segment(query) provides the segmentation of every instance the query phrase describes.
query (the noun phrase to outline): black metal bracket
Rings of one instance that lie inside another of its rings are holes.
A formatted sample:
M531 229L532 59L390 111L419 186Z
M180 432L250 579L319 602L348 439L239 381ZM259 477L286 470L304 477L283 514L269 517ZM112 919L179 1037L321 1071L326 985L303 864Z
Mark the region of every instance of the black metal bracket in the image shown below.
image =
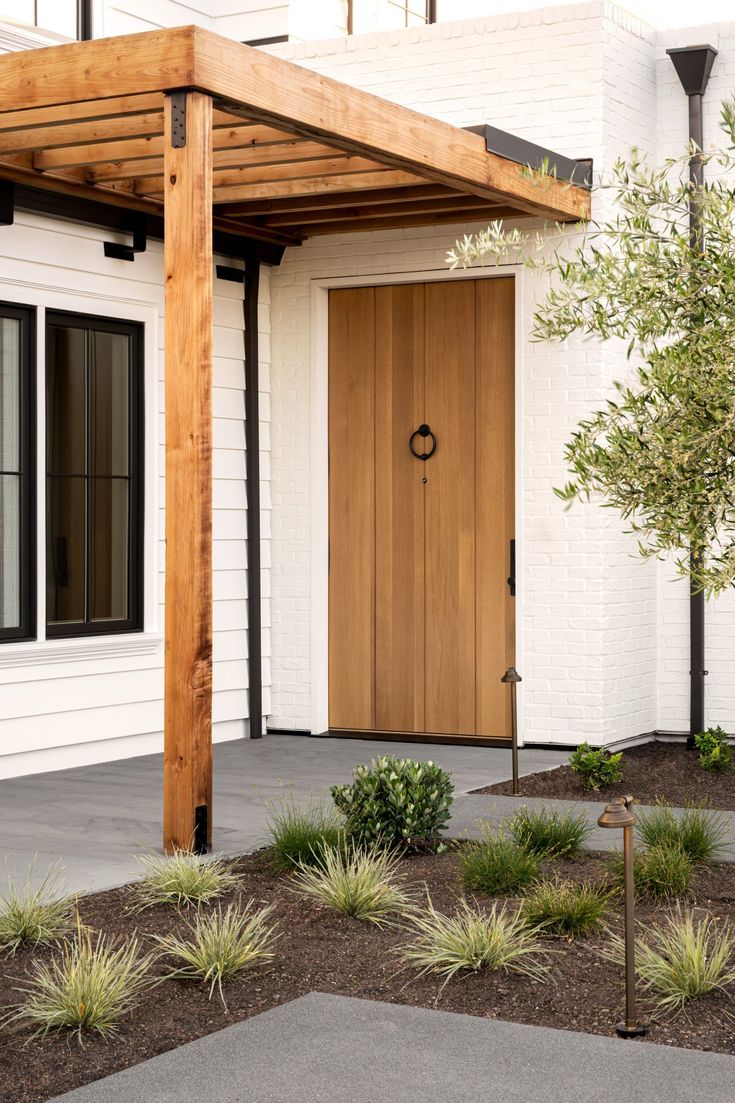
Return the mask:
M15 201L15 184L11 181L2 180L0 183L0 225L12 225L14 221Z
M194 852L199 855L207 853L209 849L208 836L208 809L206 804L196 806L195 811L195 825L193 845Z
M509 541L509 567L510 573L507 582L511 596L516 596L516 543L514 538Z
M182 148L186 146L186 102L187 94L185 90L171 93L172 118L171 116L172 132L171 139L173 148Z
M230 282L239 283L245 283L246 273L244 269L231 266L217 264L216 267L216 275L218 279Z
M555 175L557 179L565 181L584 188L591 189L593 164L591 159L582 159L576 160L566 157L488 124L464 127L467 131L478 134L484 138L487 150L514 162L538 171L543 169Z
M132 262L137 254L145 252L147 247L147 215L132 215L129 220L133 238L132 245L126 245L121 243L104 241L104 255L109 258L125 260Z

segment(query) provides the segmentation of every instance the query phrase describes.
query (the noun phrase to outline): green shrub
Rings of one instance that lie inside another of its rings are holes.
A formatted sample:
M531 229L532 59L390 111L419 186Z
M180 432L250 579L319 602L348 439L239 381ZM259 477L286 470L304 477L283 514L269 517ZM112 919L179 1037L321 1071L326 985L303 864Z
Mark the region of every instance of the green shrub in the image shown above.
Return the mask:
M522 808L509 821L508 828L517 845L522 849L543 858L560 858L577 852L592 832L592 827L584 812L565 811L543 807L539 809Z
M712 865L721 859L725 850L729 824L727 818L719 813L701 808L687 808L678 820L671 807L661 804L648 811L638 812L637 832L646 847L651 848L658 846L679 847L685 852L694 864Z
M83 1032L95 1031L106 1037L116 1034L122 1019L134 1009L142 994L152 983L148 970L152 962L151 955L140 955L138 939L134 937L119 943L99 933L94 941L90 931L79 924L74 940L64 940L59 954L49 962L37 960L32 963L30 976L26 983L17 989L23 997L9 1016L9 1021L36 1027L35 1034L45 1034L53 1030L68 1030L76 1034L81 1042Z
M735 933L730 926L718 930L713 915L705 914L697 921L691 913L683 916L680 911L668 917L663 927L649 929L644 936L636 939L636 969L640 987L652 996L655 1006L663 1010L681 1010L687 1002L725 988L735 980ZM625 959L625 945L623 937L615 935L603 950L604 956L618 964L623 964Z
M231 904L223 911L221 905L207 914L198 913L193 922L186 924L187 935L173 933L155 938L163 954L181 963L167 974L168 979L196 979L208 984L210 1000L216 987L225 1006L221 982L258 964L272 960L274 956L273 945L279 936L268 920L273 910L273 905L254 910L252 899L244 909L238 904Z
M594 749L586 742L581 744L570 756L569 765L579 778L583 787L588 790L596 791L620 781L622 777L623 768L621 764L622 752L612 754L605 748Z
M597 932L609 906L609 892L597 885L555 879L538 883L523 900L521 908L522 914L529 926L543 928L543 933L564 936L572 938Z
M318 864L327 848L339 846L345 834L341 819L336 813L321 802L311 802L305 807L298 807L292 798L287 798L270 810L267 828L272 864L280 871L291 870L297 865Z
M359 847L349 850L342 847L325 850L321 864L314 866L302 865L294 878L294 885L297 891L343 914L382 925L393 915L405 911L409 904L409 898L397 883L397 858L382 850L368 850Z
M140 910L160 904L178 907L187 905L208 903L233 889L240 883L240 879L222 858L202 856L176 849L171 857L163 857L153 854L143 856L138 859L144 867L144 873L135 887L139 902L138 906Z
M538 877L541 859L535 854L521 849L509 838L501 832L495 833L487 832L482 840L468 844L461 852L460 865L463 882L467 889L497 896L514 895L522 891Z
M636 891L657 898L667 898L683 896L688 893L694 868L692 860L680 845L662 845L636 851L634 858L634 878ZM610 858L610 868L614 879L622 886L624 875L624 862L622 853L616 852Z
M420 975L435 973L446 977L447 982L458 972L491 969L520 973L538 980L546 979L548 967L545 961L548 953L536 933L528 927L520 913L510 911L505 904L500 908L495 902L488 913L462 899L455 915L449 916L437 912L429 898L426 910L412 915L410 922L415 938L399 951L407 964L419 967Z
M58 888L59 873L53 869L49 870L37 888L32 887L32 868L25 883L19 887L11 878L6 894L0 901L0 948L13 955L23 945L49 945L59 942L72 933L75 927L75 911L76 903L73 897L59 895Z
M728 771L732 765L733 753L725 731L718 725L694 736L695 745L700 754L700 764L702 768L711 773L722 773Z
M352 785L335 785L331 791L336 808L345 816L347 834L363 846L377 845L392 848L400 846L427 845L434 846L449 822L453 788L450 775L434 763L380 756L369 765L359 765L355 768Z

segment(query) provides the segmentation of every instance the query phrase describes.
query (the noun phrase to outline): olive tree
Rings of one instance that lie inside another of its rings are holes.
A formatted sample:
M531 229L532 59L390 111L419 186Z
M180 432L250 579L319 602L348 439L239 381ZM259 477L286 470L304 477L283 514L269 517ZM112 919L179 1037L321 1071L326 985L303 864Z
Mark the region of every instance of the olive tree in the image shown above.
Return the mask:
M534 313L533 337L541 341L562 341L573 333L624 340L631 363L630 379L616 384L612 398L579 424L565 450L570 480L555 492L566 502L593 497L618 510L637 537L642 557L674 556L678 570L711 595L735 584L735 102L723 106L722 127L727 141L701 155L708 171L701 189L690 183L686 169L689 158L699 152L692 146L683 157L653 168L637 151L617 162L609 177L598 186L613 200L611 215L598 222L528 234L499 222L458 242L447 258L452 267L520 258L527 267L550 275L551 287ZM698 204L701 236L692 238L689 219L691 202Z

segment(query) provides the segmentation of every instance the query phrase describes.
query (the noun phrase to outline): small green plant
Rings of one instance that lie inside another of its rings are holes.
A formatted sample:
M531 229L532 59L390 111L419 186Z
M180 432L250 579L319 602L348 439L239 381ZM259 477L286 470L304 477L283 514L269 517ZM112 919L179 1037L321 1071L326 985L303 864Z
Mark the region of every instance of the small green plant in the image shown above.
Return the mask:
M722 859L725 850L728 833L728 821L722 814L702 808L688 807L678 820L670 806L660 804L648 811L638 813L637 831L642 841L649 849L659 846L680 847L695 865L711 865Z
M649 848L638 850L634 856L634 878L636 892L645 894L655 898L672 898L686 895L689 891L694 866L690 857L679 844L669 845L660 844ZM624 862L622 853L616 852L610 857L610 868L613 879L622 886L624 875Z
M140 910L160 904L178 907L192 905L206 904L238 886L240 880L223 859L218 857L206 857L176 849L171 857L163 857L153 854L141 856L139 860L145 869L136 887Z
M682 1009L689 1001L725 988L735 980L735 933L729 926L718 929L713 916L705 913L697 921L691 913L684 915L679 910L667 918L663 926L647 930L644 936L636 939L636 969L641 989L650 993L657 1008L674 1012ZM625 943L622 937L614 934L602 952L604 956L618 964L623 964L625 959Z
M578 852L592 832L592 826L589 822L585 813L571 810L560 810L543 807L536 809L523 807L509 820L508 829L515 842L520 848L541 858L559 858Z
M586 742L579 745L570 756L569 765L579 778L583 787L588 790L596 791L618 782L622 779L623 768L621 764L622 752L612 754L605 748L594 749Z
M49 962L37 960L32 963L29 979L17 989L22 998L9 1015L7 1021L34 1027L36 1035L58 1030L72 1031L81 1042L84 1033L95 1031L107 1038L116 1033L123 1018L133 1011L143 993L153 983L149 974L152 955L141 955L137 937L119 943L100 933L93 939L93 933L78 923L76 937L63 940L59 954Z
M447 982L459 972L492 969L521 973L538 981L548 976L547 951L536 932L530 929L520 913L494 903L488 913L462 899L455 915L449 916L437 912L429 898L426 910L412 915L410 922L414 935L414 940L399 950L406 964L420 968L419 975L434 973L444 976Z
M292 798L286 798L271 809L267 826L272 863L278 871L288 871L299 865L318 864L327 848L339 846L344 836L344 829L340 816L321 802L311 802L305 807L298 807Z
M593 933L599 929L609 906L609 892L597 885L555 879L538 883L523 900L521 909L523 917L531 927L541 928L544 933L572 938Z
M294 878L295 890L343 914L380 925L408 908L410 900L397 881L397 857L383 850L357 847L351 850L338 847L325 850L321 863L315 866L301 865Z
M468 844L462 851L460 857L460 867L464 885L469 890L497 896L514 895L522 891L538 877L540 865L540 856L517 847L513 840L501 832L493 833L487 830L482 840Z
M428 845L434 847L449 823L453 792L452 777L433 762L381 756L368 765L359 765L355 768L352 785L336 785L330 790L336 807L345 816L347 834L363 846L377 845L390 848Z
M732 767L733 752L725 731L718 725L694 736L695 745L700 754L700 764L702 768L711 773L725 773Z
M33 869L24 884L19 886L11 878L5 896L0 899L0 947L12 955L24 945L50 945L61 941L74 931L76 899L58 893L59 872L51 868L36 889L32 884Z
M275 956L273 946L279 936L274 925L267 922L273 910L273 905L254 910L252 900L243 908L238 904L231 904L223 911L221 905L207 914L198 913L192 922L186 924L186 935L172 934L155 937L162 953L180 963L167 974L168 979L189 979L200 980L209 985L209 999L216 987L226 1008L222 985L223 981L261 963L272 960Z

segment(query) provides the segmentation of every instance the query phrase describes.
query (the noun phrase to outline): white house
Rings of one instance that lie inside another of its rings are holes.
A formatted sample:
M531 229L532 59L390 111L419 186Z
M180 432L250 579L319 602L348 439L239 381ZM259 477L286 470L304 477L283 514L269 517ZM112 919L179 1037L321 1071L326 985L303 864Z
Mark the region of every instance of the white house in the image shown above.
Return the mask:
M294 205L268 198L266 186L240 209L273 238L261 254L257 319L260 433L246 433L247 326L241 286L221 270L214 284L213 495L213 736L216 742L246 737L252 692L255 578L248 579L248 528L247 439L259 445L262 730L369 733L468 740L507 738L507 706L499 678L513 662L521 673L520 732L527 745L610 744L689 729L689 589L664 565L640 562L617 517L591 504L564 511L552 492L564 479L563 447L579 418L593 410L627 368L620 348L576 339L554 347L530 342L530 318L544 282L517 265L449 272L445 254L459 236L483 224L448 218L440 188L429 219L425 200L395 228L389 197L366 208L303 203L298 217L310 236L293 245ZM128 258L135 221L104 227L55 194L46 204L25 196L22 173L65 164L54 152L15 151L7 127L0 145L0 264L2 505L0 579L0 777L159 752L163 741L164 653L163 245L152 235ZM714 140L721 100L731 91L735 74L735 23L659 32L610 3L597 1L451 23L451 4L392 0L266 3L262 0L0 1L0 50L29 50L79 37L103 37L194 24L460 128L491 126L575 162L592 160L596 177L634 144L656 159L683 151L687 138L687 99L665 50L707 42L718 50L705 100L705 141ZM727 596L706 606L707 721L735 730L735 600ZM70 165L70 193L81 180Z

